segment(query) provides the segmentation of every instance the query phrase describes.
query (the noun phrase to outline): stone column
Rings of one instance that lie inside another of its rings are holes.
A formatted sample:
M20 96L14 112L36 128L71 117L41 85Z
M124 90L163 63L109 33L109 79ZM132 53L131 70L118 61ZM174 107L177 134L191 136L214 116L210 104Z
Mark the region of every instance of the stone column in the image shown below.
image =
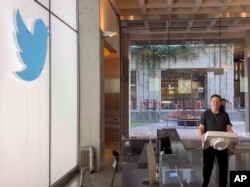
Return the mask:
M79 117L80 121L80 146L86 146L93 145L95 149L96 153L96 168L95 166L96 171L100 171L104 164L104 144L103 105L103 94L104 96L103 87L103 44L102 35L100 29L100 0L79 0L79 59L80 63L79 68L79 77L80 99L79 107L80 107Z

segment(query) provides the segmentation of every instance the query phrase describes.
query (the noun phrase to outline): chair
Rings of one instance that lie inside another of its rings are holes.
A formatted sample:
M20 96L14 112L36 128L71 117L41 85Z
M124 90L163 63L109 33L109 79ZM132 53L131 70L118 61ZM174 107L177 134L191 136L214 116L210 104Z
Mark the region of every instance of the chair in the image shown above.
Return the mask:
M183 109L183 102L182 101L178 101L176 106L177 110L182 109Z
M114 170L112 178L110 185L110 187L113 187L113 185L116 173L118 169L119 161L119 154L116 150L112 150L112 152L114 159L115 165L114 166Z
M145 102L141 102L140 105L140 109L142 110L146 110L146 103Z
M157 165L155 153L152 141L151 140L150 138L148 145L147 146L147 157L148 169L148 173L149 179L145 178L144 181L149 182L149 186L152 187L154 187L156 183L157 185L156 172L157 172L156 169Z
M93 186L90 175L90 171L88 167L83 167L85 168L81 168L80 173L81 171L80 176L81 174L80 179L80 187L93 187Z

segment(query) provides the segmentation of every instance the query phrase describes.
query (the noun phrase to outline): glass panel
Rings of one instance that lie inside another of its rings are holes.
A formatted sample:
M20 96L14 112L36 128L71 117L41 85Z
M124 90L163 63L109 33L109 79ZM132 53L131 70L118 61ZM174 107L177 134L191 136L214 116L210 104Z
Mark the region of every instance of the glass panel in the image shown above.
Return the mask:
M169 38L174 31L167 31L166 45L143 45L143 42L131 42L130 51L131 84L130 88L131 104L131 127L130 136L156 136L156 129L170 126L171 125L175 128L185 127L189 126L197 127L201 113L210 107L210 96L213 94L219 94L226 99L226 109L233 124L240 122L245 123L245 94L247 86L247 80L245 76L244 59L244 51L245 46L244 41L237 40L234 38L228 38L222 37L227 32L223 30L223 25L227 23L228 19L213 19L219 36L209 41L205 38L201 38L194 40L188 38L182 38L178 41L174 41ZM145 127L141 134L136 128L139 126ZM181 119L180 121L179 117L187 118L192 122ZM170 19L167 23L171 23Z

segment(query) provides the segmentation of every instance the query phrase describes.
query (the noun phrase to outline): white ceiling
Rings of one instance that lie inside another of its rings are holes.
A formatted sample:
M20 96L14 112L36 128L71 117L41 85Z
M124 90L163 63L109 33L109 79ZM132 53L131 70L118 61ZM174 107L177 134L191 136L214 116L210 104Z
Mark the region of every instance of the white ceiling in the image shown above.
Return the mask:
M230 42L244 44L244 39L250 30L250 0L109 0L111 5L120 19L121 28L123 33L129 34L132 44L182 44L186 42L194 42L215 43L219 42L223 43Z

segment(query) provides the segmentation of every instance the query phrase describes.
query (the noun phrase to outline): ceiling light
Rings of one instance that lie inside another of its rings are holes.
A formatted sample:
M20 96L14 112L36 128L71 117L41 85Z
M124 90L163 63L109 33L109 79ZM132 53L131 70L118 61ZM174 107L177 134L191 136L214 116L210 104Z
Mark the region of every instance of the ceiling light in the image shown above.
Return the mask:
M109 31L104 31L103 34L103 38L109 38L114 36L118 33L115 32Z

